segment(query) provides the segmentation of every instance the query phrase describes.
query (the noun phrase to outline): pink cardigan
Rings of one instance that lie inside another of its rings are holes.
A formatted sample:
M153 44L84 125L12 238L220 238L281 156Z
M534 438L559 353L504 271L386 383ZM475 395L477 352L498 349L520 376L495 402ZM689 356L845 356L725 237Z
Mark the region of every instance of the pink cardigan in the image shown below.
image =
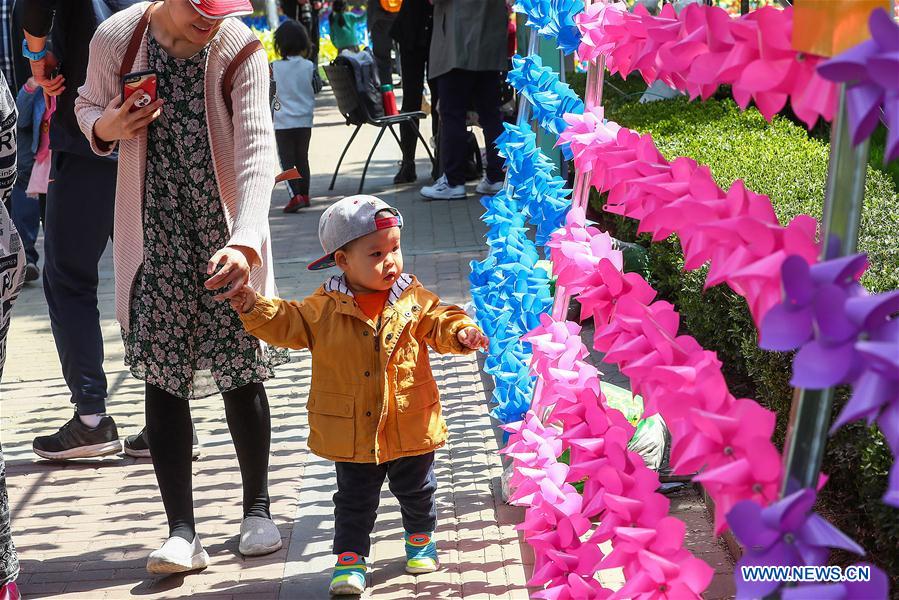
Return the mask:
M249 246L256 254L252 262L251 285L265 296L276 296L268 216L271 194L278 165L275 140L269 104L269 67L264 52L256 52L236 70L232 95L234 118L229 117L222 93L222 76L231 60L255 35L238 19L228 18L223 22L208 51L205 80L205 107L214 171L230 235L228 246ZM146 166L147 136L120 141L114 227L115 304L117 320L124 330L128 331L130 295L136 274L143 261L143 230L142 215ZM120 63L137 22L150 3L143 2L115 14L100 25L91 41L87 77L75 105L76 116L95 153L108 156L116 146L105 147L93 136L93 126L111 99L121 93ZM145 35L131 71L147 70L147 40Z

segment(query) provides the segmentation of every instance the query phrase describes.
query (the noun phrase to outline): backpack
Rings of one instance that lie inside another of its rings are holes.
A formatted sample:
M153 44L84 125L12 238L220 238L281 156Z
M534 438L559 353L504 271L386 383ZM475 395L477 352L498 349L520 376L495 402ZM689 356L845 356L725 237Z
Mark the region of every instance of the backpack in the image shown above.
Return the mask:
M359 98L364 107L357 108L349 116L350 122L354 124L364 123L368 120L362 110L366 110L371 118L379 118L384 116L383 105L379 88L379 81L374 60L370 52L366 50L355 53L344 50L339 56L335 58L332 64L348 66L353 72Z
M222 94L229 116L233 116L233 109L231 95L233 88L233 79L236 71L254 52L265 49L259 39L254 39L246 44L231 61L225 70L222 81ZM131 37L119 71L120 79L130 73L139 48L149 24L152 9L155 4L151 4L146 10L137 24ZM269 100L273 110L277 110L281 107L277 101L276 88L270 63L269 65Z

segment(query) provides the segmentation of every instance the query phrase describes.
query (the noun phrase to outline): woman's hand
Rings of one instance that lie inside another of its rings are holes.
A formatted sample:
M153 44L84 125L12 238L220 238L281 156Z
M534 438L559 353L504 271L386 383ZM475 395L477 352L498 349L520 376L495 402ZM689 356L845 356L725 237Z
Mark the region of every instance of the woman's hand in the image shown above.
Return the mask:
M215 253L209 261L207 268L207 274L211 275L219 265L223 265L219 271L205 282L205 287L210 290L214 290L222 288L228 288L213 298L218 301L229 300L240 293L249 280L250 270L248 254L253 253L249 248L235 247L228 246Z
M457 332L457 338L460 344L461 344L467 348L476 350L478 349L489 350L489 339L478 329L474 327L467 327Z
M114 97L109 103L105 109L102 116L95 122L93 131L95 136L101 141L108 144L119 140L130 139L136 137L145 131L149 124L160 116L163 100L159 99L131 113L130 109L142 94L134 93L122 103L119 96Z
M37 84L41 87L48 96L59 96L65 89L65 80L63 76L58 74L54 77L49 77L55 72L58 67L58 61L52 52L48 52L42 59L35 61L30 61L30 65L33 77Z
M256 302L256 291L248 285L244 285L238 289L235 295L228 300L231 306L236 312L245 314L251 312L255 306Z

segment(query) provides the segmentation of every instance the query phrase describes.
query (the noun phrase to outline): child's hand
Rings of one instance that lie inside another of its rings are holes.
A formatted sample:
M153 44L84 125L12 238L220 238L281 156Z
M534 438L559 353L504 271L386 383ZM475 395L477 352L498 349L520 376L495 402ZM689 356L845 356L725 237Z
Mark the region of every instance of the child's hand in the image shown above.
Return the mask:
M489 339L478 329L474 327L468 327L461 330L457 333L457 338L460 343L467 348L476 350L478 349L489 350Z
M232 308L239 313L249 313L254 308L256 301L256 291L246 283L237 291L235 295L228 299Z

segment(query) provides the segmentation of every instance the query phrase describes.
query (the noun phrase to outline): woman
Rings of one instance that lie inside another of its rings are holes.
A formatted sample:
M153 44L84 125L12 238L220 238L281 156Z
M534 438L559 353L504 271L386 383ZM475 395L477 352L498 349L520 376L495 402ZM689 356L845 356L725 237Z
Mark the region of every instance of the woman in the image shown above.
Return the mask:
M263 382L273 375L273 366L286 361L286 354L260 346L219 298L228 298L248 280L256 289L275 290L267 214L277 161L269 102L269 69L264 51L253 52L235 71L231 93L226 99L222 80L225 69L255 37L235 16L253 11L249 0L167 0L153 4L141 3L114 15L99 27L91 43L87 77L75 106L79 124L97 155L109 155L118 145L119 155L114 237L117 319L122 327L126 359L134 375L146 381L147 436L170 531L168 540L148 557L147 569L153 573L174 573L204 568L210 561L196 533L192 497L190 400L221 392L240 467L244 493L240 551L245 555L263 555L281 548L280 535L270 516L267 473L270 442L270 413ZM150 20L129 71L156 71L159 99L132 112L138 93L121 102L120 62L145 10ZM220 264L219 273L206 280Z
M4 203L0 200L0 380L2 375L5 358L6 335L9 329L10 311L24 283L25 255L20 238L8 214ZM2 70L0 70L0 140L7 142L0 144L0 199L9 197L16 178L16 106ZM5 479L5 463L0 447L0 599L18 600L20 596L16 582L19 571L19 564L15 546L12 539L8 497Z

